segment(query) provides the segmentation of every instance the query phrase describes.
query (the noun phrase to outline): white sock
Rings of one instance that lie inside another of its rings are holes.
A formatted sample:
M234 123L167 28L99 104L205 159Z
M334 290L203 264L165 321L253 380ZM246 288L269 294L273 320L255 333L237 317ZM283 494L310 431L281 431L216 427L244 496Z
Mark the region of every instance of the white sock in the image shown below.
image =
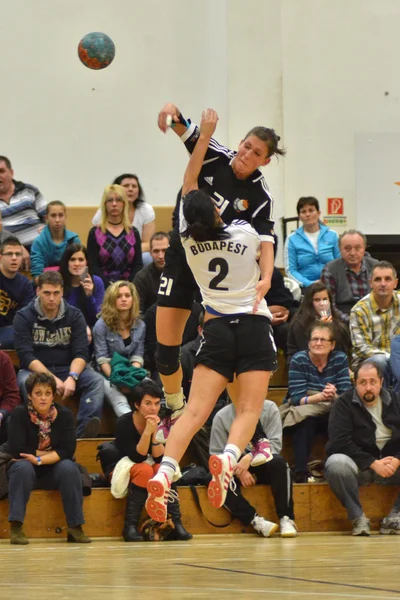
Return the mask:
M236 445L232 444L227 444L224 449L224 454L228 454L231 456L233 465L234 467L237 463L241 455L241 451L240 450Z
M183 407L184 405L184 398L183 389L181 388L179 392L175 393L167 393L164 389L164 394L167 408L168 408L174 411Z
M166 456L164 456L161 463L160 467L159 472L165 473L170 481L172 482L173 479L176 471L178 468L178 462L174 459L170 457Z

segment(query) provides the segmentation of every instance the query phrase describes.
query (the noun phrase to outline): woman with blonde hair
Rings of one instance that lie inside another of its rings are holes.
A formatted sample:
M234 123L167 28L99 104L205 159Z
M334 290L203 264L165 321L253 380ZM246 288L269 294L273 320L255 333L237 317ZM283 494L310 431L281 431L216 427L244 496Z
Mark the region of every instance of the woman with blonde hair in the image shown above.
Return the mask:
M139 318L140 302L135 286L130 282L124 281L116 281L106 291L100 317L93 330L94 345L96 361L100 371L105 378L105 397L109 401L118 417L132 410L123 391L109 381L111 373L111 360L115 352L128 359L132 366L140 368L143 364L145 329L145 323Z
M101 202L101 218L99 226L92 227L89 232L87 245L89 264L93 274L101 277L106 287L111 283L122 279L132 281L137 272L143 267L140 235L137 229L130 224L128 213L129 205L125 190L121 185L110 185L105 188Z

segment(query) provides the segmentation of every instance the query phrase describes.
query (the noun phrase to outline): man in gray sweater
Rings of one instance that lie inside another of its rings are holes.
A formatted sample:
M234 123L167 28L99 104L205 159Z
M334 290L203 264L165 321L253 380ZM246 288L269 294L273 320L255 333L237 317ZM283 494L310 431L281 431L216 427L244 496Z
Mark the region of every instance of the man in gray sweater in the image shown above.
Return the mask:
M323 269L321 275L321 280L331 292L334 307L337 309L343 322L349 324L351 310L354 305L371 291L370 283L370 279L373 266L378 262L377 260L365 255L367 240L364 234L354 229L350 229L339 236L339 245L341 257L327 263Z
M280 532L282 537L295 537L297 533L297 528L294 522L291 475L289 467L280 453L282 446L282 425L278 408L274 402L265 399L263 410L256 431L261 436L268 439L273 456L266 462L257 466L251 466L254 456L254 452L246 452L241 458L234 469L236 488L234 492L229 488L224 506L246 526L251 524L257 532L266 537L271 536L279 528L276 523L269 521L258 515L255 509L241 494L240 486L251 487L257 483L270 484L275 503L276 512L280 521ZM214 417L211 431L210 444L210 454L221 454L227 442L230 429L235 417L235 405L230 404L219 411Z

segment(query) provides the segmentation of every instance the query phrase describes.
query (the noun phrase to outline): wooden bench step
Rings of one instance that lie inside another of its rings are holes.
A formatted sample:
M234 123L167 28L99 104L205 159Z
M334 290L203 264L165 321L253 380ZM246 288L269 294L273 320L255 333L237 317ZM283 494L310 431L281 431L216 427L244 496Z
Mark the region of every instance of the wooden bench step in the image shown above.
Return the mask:
M345 511L333 494L327 484L303 484L294 486L294 499L296 523L300 532L339 531L351 531L351 523L347 520ZM24 532L31 538L50 538L65 537L65 519L59 492L37 491L32 493L28 506ZM123 527L125 500L115 500L108 489L94 489L91 496L84 499L85 530L91 537L119 537ZM183 521L186 528L193 534L219 534L249 532L254 530L245 527L236 519L225 527L216 527L209 524L199 510L193 498L190 488L180 487L179 491ZM361 499L365 513L371 520L372 529L378 529L380 520L389 513L400 488L373 485L361 488ZM252 488L244 489L243 493L259 514L270 520L277 521L272 494L269 486L260 485ZM210 507L207 500L206 487L197 487L200 503L207 518L215 525L223 525L229 523L231 515L224 509L217 510ZM7 539L9 535L8 512L8 501L0 501L0 539Z

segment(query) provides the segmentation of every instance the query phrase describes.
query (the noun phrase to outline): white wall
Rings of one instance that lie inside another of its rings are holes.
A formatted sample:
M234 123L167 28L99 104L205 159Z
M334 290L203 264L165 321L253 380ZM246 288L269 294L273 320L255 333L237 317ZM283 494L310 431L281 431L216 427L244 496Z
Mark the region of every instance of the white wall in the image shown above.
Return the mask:
M355 134L370 132L391 132L400 130L400 83L398 63L400 52L400 1L393 0L282 0L282 23L283 107L285 141L290 151L285 162L285 203L287 215L295 214L295 204L300 195L314 195L322 201L322 208L325 213L327 197L344 197L346 214L350 225L357 225L355 169Z
M220 136L226 139L227 124L226 45L226 0L157 1L100 0L14 0L2 8L0 24L0 43L7 60L0 61L2 115L9 115L1 124L1 151L12 159L17 176L37 184L48 199L59 198L70 204L98 204L104 187L115 176L126 171L139 174L149 201L154 204L173 204L187 160L185 150L172 133L164 137L155 125L158 111L167 100L175 101L185 113L198 119L201 110L211 104L221 113ZM77 46L81 37L91 31L105 31L116 43L116 58L110 67L101 71L93 71L84 67L77 58Z
M122 171L138 172L151 204L172 204L187 160L185 151L171 132L164 137L156 127L157 111L167 99L177 102L184 114L198 120L202 108L214 106L220 114L217 138L235 148L246 130L258 123L276 128L289 152L285 159L270 164L264 171L276 201L275 217L294 215L296 202L300 195L316 195L321 201L324 214L328 196L344 196L348 225L356 225L355 136L361 133L400 131L398 59L400 52L400 0L188 0L13 0L2 5L0 24L1 139L0 151L13 159L17 177L36 183L48 199L60 198L68 204L98 204L104 185ZM104 31L113 38L118 53L111 67L97 72L85 68L76 57L79 39L90 31Z

